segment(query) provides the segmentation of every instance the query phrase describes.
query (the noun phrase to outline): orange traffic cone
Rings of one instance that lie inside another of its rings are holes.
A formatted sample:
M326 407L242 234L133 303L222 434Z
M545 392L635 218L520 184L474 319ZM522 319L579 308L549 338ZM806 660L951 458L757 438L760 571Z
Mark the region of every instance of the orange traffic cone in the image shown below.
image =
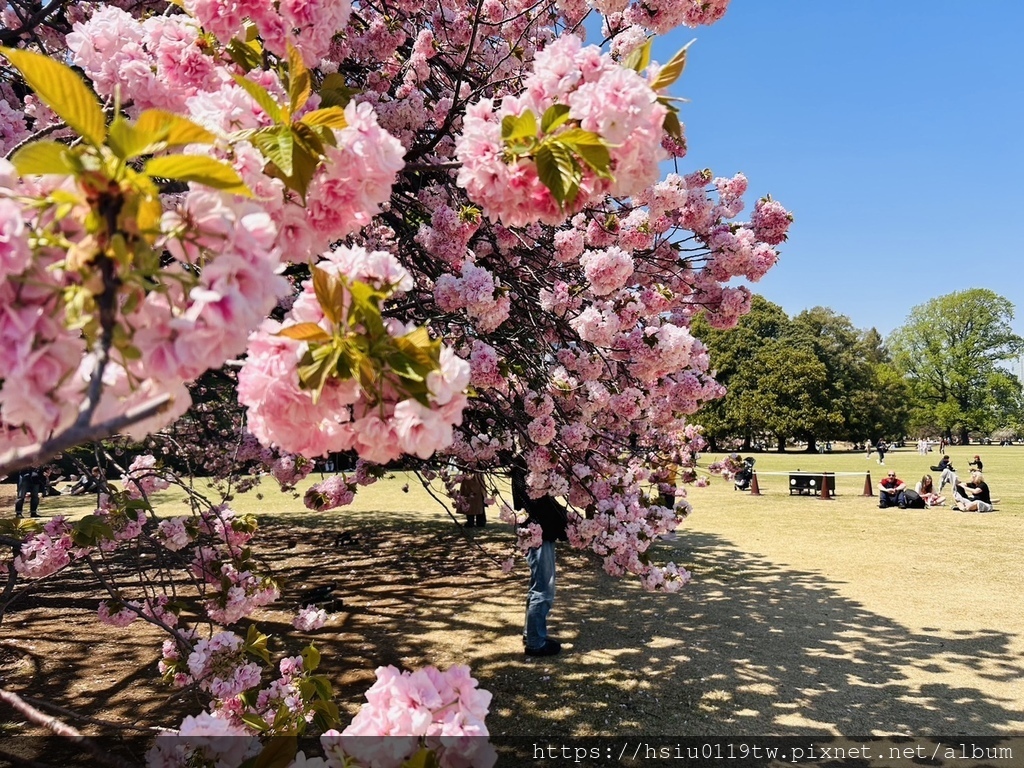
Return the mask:
M874 495L873 485L871 481L870 471L867 471L862 496L869 497L873 497Z
M820 500L831 500L832 497L830 492L828 479L827 475L823 474L821 484Z
M761 494L759 487L757 476L756 472L754 472L751 479L750 490L750 495L755 496L760 496Z

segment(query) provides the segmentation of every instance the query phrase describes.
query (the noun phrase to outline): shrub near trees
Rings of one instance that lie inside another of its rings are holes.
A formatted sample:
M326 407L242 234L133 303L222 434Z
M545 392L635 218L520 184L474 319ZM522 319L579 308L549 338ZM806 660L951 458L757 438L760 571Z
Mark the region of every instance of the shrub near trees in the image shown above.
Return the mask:
M463 469L498 470L513 450L525 454L532 493L565 496L575 510L570 542L598 554L610 574L636 574L648 589L677 590L689 576L682 568L650 562L646 548L678 523L677 512L657 502L656 486L705 445L689 415L722 392L689 325L699 315L716 330L730 327L749 310L750 291L728 285L736 276L756 281L774 264L792 217L777 201L762 197L742 222L747 180L699 171L659 179L659 162L687 153L679 107L668 91L684 70L686 50L665 62L652 61L649 34L717 21L728 2L602 1L604 48L582 42L589 6L582 2L357 2L346 0L219 2L36 5L15 0L4 12L4 77L0 86L0 223L0 474L43 462L61 450L121 433L180 453L177 436L238 460L268 463L286 486L304 476L312 457L350 451L362 459L354 472L318 484L306 499L317 510L345 504L379 466L403 456L453 466L443 477L454 488ZM339 716L313 647L275 662L250 614L277 598L278 586L252 556L257 522L194 496L191 516L166 518L149 496L178 477L142 455L124 470L125 489L106 488L96 512L77 522L7 525L2 535L15 554L2 562L4 607L34 580L90 573L109 594L97 613L108 624L145 621L167 632L161 665L170 683L203 693L209 707L180 725L181 740L154 749L164 764L246 757L218 754L213 736L243 734L274 740L276 760L288 763L298 734L317 727L333 765L356 748L335 731ZM390 734L416 724L408 753L357 757L396 765L422 747L448 763L487 765L488 752L453 755L461 736L485 734L486 701L466 669L405 674L379 669L373 702L344 734ZM248 433L236 432L229 417L205 433L223 390L192 386L202 408L165 432L193 403L188 385L235 360ZM170 570L193 581L186 614L156 586L171 580ZM141 557L138 584L115 581L107 569L129 554ZM304 630L317 626L317 611L307 609L295 620Z

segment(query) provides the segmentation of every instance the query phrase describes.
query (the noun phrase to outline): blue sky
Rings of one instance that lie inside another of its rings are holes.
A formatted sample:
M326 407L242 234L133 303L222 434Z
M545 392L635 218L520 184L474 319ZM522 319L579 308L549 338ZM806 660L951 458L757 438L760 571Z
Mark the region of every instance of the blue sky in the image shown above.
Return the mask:
M875 327L885 336L905 321L912 307L952 291L975 287L988 288L1009 299L1016 307L1015 331L1024 336L1024 280L1021 276L1024 208L1024 50L1018 37L1024 25L1024 2L1001 0L967 3L950 0L865 0L838 3L821 0L733 0L724 19L709 28L681 29L655 42L654 58L663 62L694 36L687 68L672 94L691 99L682 110L690 150L679 170L710 167L717 176L745 172L751 185L745 218L757 197L769 192L795 213L796 219L777 265L754 289L792 314L819 304L848 316L857 328Z

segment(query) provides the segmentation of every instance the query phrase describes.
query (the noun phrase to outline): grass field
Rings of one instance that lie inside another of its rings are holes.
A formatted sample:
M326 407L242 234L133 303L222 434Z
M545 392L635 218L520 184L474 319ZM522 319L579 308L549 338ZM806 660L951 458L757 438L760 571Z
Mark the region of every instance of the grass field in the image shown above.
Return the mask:
M337 583L346 607L315 637L345 710L353 712L378 663L405 666L467 664L495 698L488 723L496 739L570 740L577 737L794 735L818 741L899 734L911 738L1024 734L1024 639L1021 470L1024 447L952 448L955 467L962 471L976 451L984 458L987 480L1001 502L995 514L965 514L949 510L878 510L876 498L861 497L866 470L876 484L883 468L860 453L756 455L761 497L737 491L720 479L687 493L696 510L683 524L677 541L657 544L655 556L684 564L694 572L693 582L679 595L646 594L633 581L608 578L586 557L563 548L559 554L559 588L550 628L565 643L566 653L554 659L526 659L520 645L525 569L506 576L493 564L511 541L510 529L497 523L473 532L460 530L412 478L400 475L361 490L353 507L313 516L296 497L241 495L234 506L263 515L269 532L260 548L290 581L279 610L267 611L260 621L283 630L297 590L329 580ZM160 693L144 694L148 709L118 681L148 676L154 650L136 634L112 656L99 657L94 601L45 594L33 608L10 616L3 629L11 643L31 644L39 660L33 677L21 677L19 662L0 666L11 687L38 693L55 666L76 658L92 665L82 683L62 689L64 705L93 701L129 720L144 710L160 714ZM834 500L789 495L783 473L796 469L841 472ZM938 459L936 452L924 458L908 447L887 455L886 464L912 485ZM341 529L353 532L357 545L339 549L334 538ZM56 513L62 498L45 500L44 515ZM63 609L56 626L51 611L55 604ZM81 641L81 654L66 651Z

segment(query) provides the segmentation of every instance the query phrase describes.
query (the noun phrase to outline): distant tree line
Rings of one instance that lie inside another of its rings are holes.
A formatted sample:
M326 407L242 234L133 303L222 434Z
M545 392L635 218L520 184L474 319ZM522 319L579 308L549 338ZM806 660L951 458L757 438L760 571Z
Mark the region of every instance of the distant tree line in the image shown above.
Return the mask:
M727 389L726 397L705 405L697 415L713 450L738 444L744 451L760 445L782 451L789 441L805 442L810 453L827 441L852 441L940 436L963 443L987 435L1001 441L1024 435L1024 396L1020 379L1000 364L1015 359L1024 349L1024 340L1012 333L1013 304L987 289L971 289L939 297L914 308L905 323L885 341L875 329L860 330L845 316L824 307L815 307L790 318L778 305L755 295L752 309L731 332L712 328L701 318L693 322L693 333L707 345L717 378Z

